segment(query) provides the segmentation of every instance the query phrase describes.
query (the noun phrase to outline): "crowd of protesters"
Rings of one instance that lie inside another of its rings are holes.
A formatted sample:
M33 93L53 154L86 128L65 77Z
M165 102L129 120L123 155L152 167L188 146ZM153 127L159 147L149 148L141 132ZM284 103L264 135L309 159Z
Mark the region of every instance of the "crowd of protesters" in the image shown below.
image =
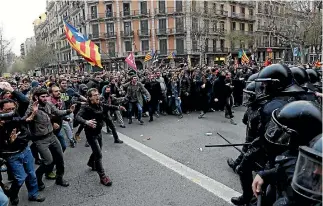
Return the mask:
M86 146L90 146L93 152L87 165L99 173L101 184L111 186L112 182L104 172L101 152L102 142L101 135L102 123L105 122L108 133L112 133L115 143L123 143L118 137L114 121L122 128L126 127L126 122L131 125L136 118L141 126L145 123L142 117L149 116L149 122L155 121L154 117L173 115L183 119L184 115L197 110L200 114L196 117L201 118L208 112L225 111L225 118L233 119L232 106L240 106L243 102L243 90L247 79L253 74L258 72L261 68L254 66L217 66L211 67L203 65L189 69L185 63L176 68L171 68L167 66L155 67L138 71L131 70L113 71L105 71L94 73L85 73L61 74L46 76L30 76L23 74L18 74L11 77L0 79L0 133L1 138L0 146L2 170L6 170L8 174L8 179L12 181L10 189L1 183L4 193L0 191L0 196L5 193L9 198L12 205L17 205L19 201L18 194L21 187L25 181L27 187L29 200L41 202L46 200L37 193L46 188L42 180L44 174L49 179L54 179L58 185L68 188L69 184L64 178L64 152L67 148L66 139L72 149L80 139L80 134L84 128L87 140ZM13 117L8 122L1 114L9 114L14 111ZM40 166L35 170L34 162ZM32 145L28 144L31 139Z

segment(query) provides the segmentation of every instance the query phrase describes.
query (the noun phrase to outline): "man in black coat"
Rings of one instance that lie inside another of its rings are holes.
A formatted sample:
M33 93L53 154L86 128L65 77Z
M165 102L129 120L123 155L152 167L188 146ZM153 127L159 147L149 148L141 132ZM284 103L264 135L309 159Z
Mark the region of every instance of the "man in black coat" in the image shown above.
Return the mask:
M153 114L157 111L158 103L162 101L163 97L162 91L161 88L160 83L156 81L156 78L154 74L149 74L148 79L148 80L145 84L145 88L147 89L151 96L151 101L147 103L148 105L147 104L149 111L149 118L150 116L149 122L152 122L153 120Z

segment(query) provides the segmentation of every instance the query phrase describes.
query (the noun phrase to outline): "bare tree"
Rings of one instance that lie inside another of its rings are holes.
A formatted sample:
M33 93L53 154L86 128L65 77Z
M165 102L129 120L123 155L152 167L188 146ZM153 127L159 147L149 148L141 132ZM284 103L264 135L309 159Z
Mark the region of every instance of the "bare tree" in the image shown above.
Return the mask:
M322 15L318 8L315 6L318 1L304 0L302 1L287 1L286 3L285 12L281 15L286 22L280 22L279 18L275 18L274 16L270 16L270 20L268 23L267 28L273 35L278 36L287 46L288 44L293 51L293 47L298 47L301 54L301 58L300 59L301 63L305 63L306 51L308 48L313 46L316 47L321 45L322 37Z
M8 64L8 60L7 62L8 55L12 53L11 50L11 41L7 40L4 36L3 29L0 25L0 74L1 74L7 70L9 65Z
M28 53L25 58L24 62L27 69L27 70L31 70L37 68L44 68L48 66L53 63L57 62L57 59L54 50L49 48L47 45L40 42L37 42L35 47L32 48Z

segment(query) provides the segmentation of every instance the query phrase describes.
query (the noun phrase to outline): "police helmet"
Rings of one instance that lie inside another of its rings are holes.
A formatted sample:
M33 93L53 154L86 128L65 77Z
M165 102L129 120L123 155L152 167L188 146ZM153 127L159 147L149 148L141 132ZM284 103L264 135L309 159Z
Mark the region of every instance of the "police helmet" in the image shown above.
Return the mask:
M306 145L317 135L322 133L322 113L319 107L315 103L308 101L301 100L299 101L295 101L287 104L280 109L277 109L272 112L272 117L267 127L265 137L269 143L281 146L292 149L296 149L302 145Z
M254 73L256 74L252 74L251 77L250 75L247 81L247 83L251 83L252 82L258 77L258 73Z
M292 73L294 78L297 83L303 88L307 90L315 91L317 90L310 81L309 78L309 77L305 69L298 67L293 67L289 69L293 72Z
M258 77L254 80L257 82L261 82L263 83L261 87L256 87L258 88L256 91L257 96L264 96L278 92L305 92L302 88L295 84L291 70L286 66L281 64L273 64L264 68L259 72Z
M302 199L308 200L307 203L308 205L317 203L322 202L322 134L319 134L315 140L314 144L310 145L309 147L305 146L301 146L299 149L299 153L291 185L293 189L298 195L302 197Z
M256 100L256 88L258 85L259 87L261 83L259 82L255 82L253 81L248 84L247 85L245 89L243 89L243 105L246 106L247 106Z
M308 75L310 82L314 84L315 83L319 82L320 80L318 72L317 72L313 69L307 69L306 71Z

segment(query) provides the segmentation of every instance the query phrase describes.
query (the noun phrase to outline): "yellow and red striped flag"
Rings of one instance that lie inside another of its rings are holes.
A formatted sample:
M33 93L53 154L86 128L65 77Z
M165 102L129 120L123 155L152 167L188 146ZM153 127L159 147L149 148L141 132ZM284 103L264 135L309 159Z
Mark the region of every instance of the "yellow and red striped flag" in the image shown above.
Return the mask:
M154 55L153 49L151 52L147 53L145 57L144 62L146 62L152 59Z
M241 59L241 62L247 64L249 63L249 59L246 54L244 50L243 51Z
M75 28L64 20L64 28L67 39L67 40L73 49L77 51L81 56L93 66L97 66L101 68L103 68L101 62L101 56L98 50L98 46L97 45L82 34Z

